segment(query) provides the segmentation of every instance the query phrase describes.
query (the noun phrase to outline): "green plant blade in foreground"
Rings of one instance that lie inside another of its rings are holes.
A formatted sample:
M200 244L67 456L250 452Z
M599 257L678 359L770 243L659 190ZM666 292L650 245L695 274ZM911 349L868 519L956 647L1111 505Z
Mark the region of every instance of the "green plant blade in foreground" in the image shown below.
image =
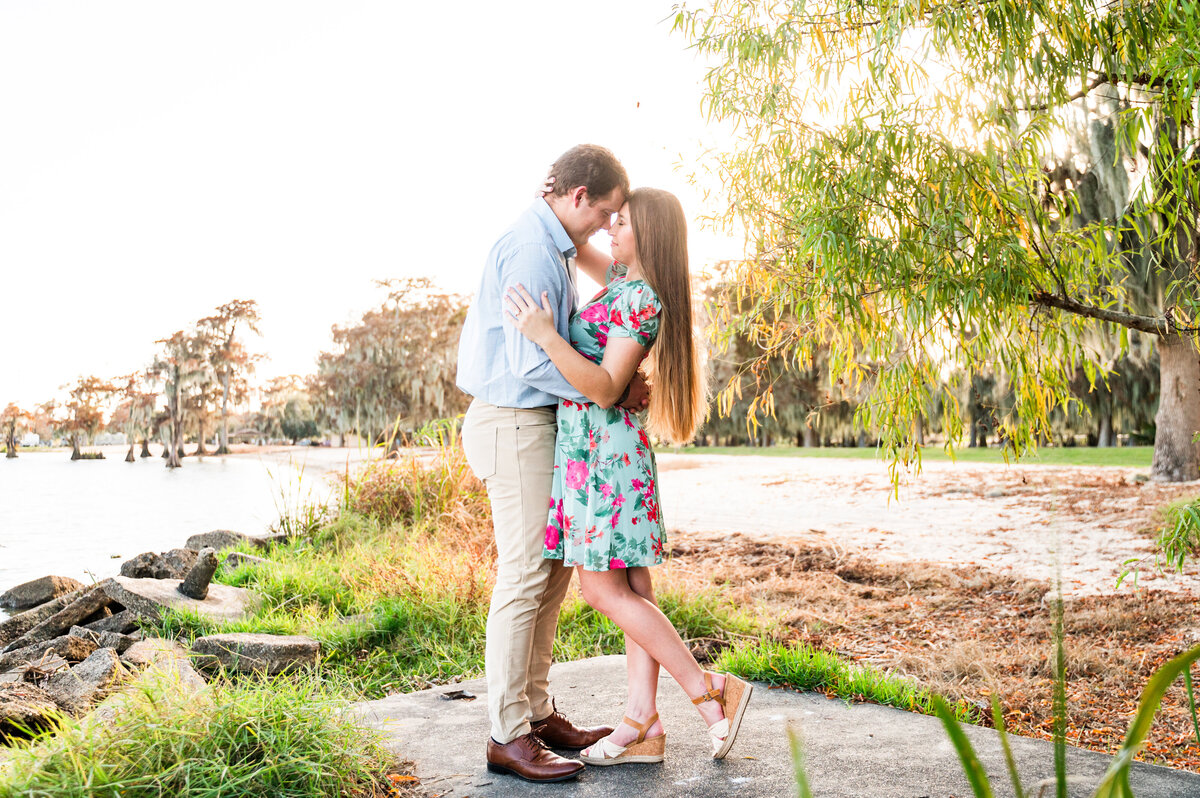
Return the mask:
M999 700L993 694L991 698L992 713L994 725L998 734L1005 758L1005 762L1014 791L1015 798L1025 798L1025 792L1022 785L1009 741Z
M794 776L796 782L798 798L813 798L813 794L807 779L803 749L803 742L799 730L790 727L788 731L790 752L793 764Z
M1144 741L1166 691L1174 681L1200 657L1200 646L1196 646L1176 656L1156 672L1144 688L1137 712L1131 724L1125 740L1092 798L1134 798L1129 779L1129 770L1134 757Z
M961 761L966 776L976 798L994 798L988 778L972 746L945 700L935 695L932 700L936 714L941 720Z

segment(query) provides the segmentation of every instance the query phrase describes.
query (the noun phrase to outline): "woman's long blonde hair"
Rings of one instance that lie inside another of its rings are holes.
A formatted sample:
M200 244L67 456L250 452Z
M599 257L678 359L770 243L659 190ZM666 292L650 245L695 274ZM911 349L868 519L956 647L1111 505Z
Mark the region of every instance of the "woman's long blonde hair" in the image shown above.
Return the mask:
M628 200L635 246L643 277L658 297L661 307L659 331L648 358L650 379L652 386L649 409L649 429L655 435L677 445L690 442L706 411L705 389L693 328L693 312L688 261L686 219L678 199L671 193L659 189L639 188L630 193Z

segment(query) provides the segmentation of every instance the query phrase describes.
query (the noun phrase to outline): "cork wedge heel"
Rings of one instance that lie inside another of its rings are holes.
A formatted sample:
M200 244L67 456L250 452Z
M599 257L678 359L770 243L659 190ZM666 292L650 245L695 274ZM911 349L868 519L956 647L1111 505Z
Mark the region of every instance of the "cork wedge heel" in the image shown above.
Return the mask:
M638 763L661 763L664 759L666 737L665 733L647 739L646 734L660 716L656 713L642 724L628 717L623 717L623 722L639 732L635 741L627 746L620 746L612 742L610 737L603 738L580 755L580 760L589 765L598 766L608 766Z
M692 699L693 704L698 705L707 701L716 701L722 708L725 717L708 727L713 746L713 759L723 759L728 753L734 743L754 686L729 673L723 674L725 682L721 691L712 686L712 672L705 672L704 676L707 692Z

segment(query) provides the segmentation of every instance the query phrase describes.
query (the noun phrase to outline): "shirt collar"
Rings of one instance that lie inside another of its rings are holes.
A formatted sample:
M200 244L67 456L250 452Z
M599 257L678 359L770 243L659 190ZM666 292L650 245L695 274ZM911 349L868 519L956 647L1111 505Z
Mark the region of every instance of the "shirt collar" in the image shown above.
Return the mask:
M576 248L562 224L548 204L543 198L537 198L534 203L532 209L551 235L556 245L566 258L576 256Z

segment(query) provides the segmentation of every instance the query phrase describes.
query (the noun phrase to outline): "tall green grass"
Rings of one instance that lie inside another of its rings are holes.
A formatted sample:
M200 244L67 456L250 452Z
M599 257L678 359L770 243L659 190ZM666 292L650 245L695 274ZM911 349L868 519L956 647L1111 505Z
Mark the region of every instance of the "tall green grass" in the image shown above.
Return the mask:
M165 688L148 688L136 693L111 725L87 720L68 720L57 732L30 741L18 748L7 772L0 772L0 797L35 796L39 798L94 798L124 796L131 798L217 798L252 795L309 797L383 794L393 761L376 737L361 730L347 717L340 689L311 677L236 684L215 684L199 698L173 695Z
M955 719L976 724L982 719L979 710L969 702L959 701L950 704L911 681L869 666L848 662L831 653L803 644L786 644L764 641L733 647L718 658L715 668L729 671L744 678L807 691L818 691L849 700L866 701L930 715L937 713L937 701L948 707Z

